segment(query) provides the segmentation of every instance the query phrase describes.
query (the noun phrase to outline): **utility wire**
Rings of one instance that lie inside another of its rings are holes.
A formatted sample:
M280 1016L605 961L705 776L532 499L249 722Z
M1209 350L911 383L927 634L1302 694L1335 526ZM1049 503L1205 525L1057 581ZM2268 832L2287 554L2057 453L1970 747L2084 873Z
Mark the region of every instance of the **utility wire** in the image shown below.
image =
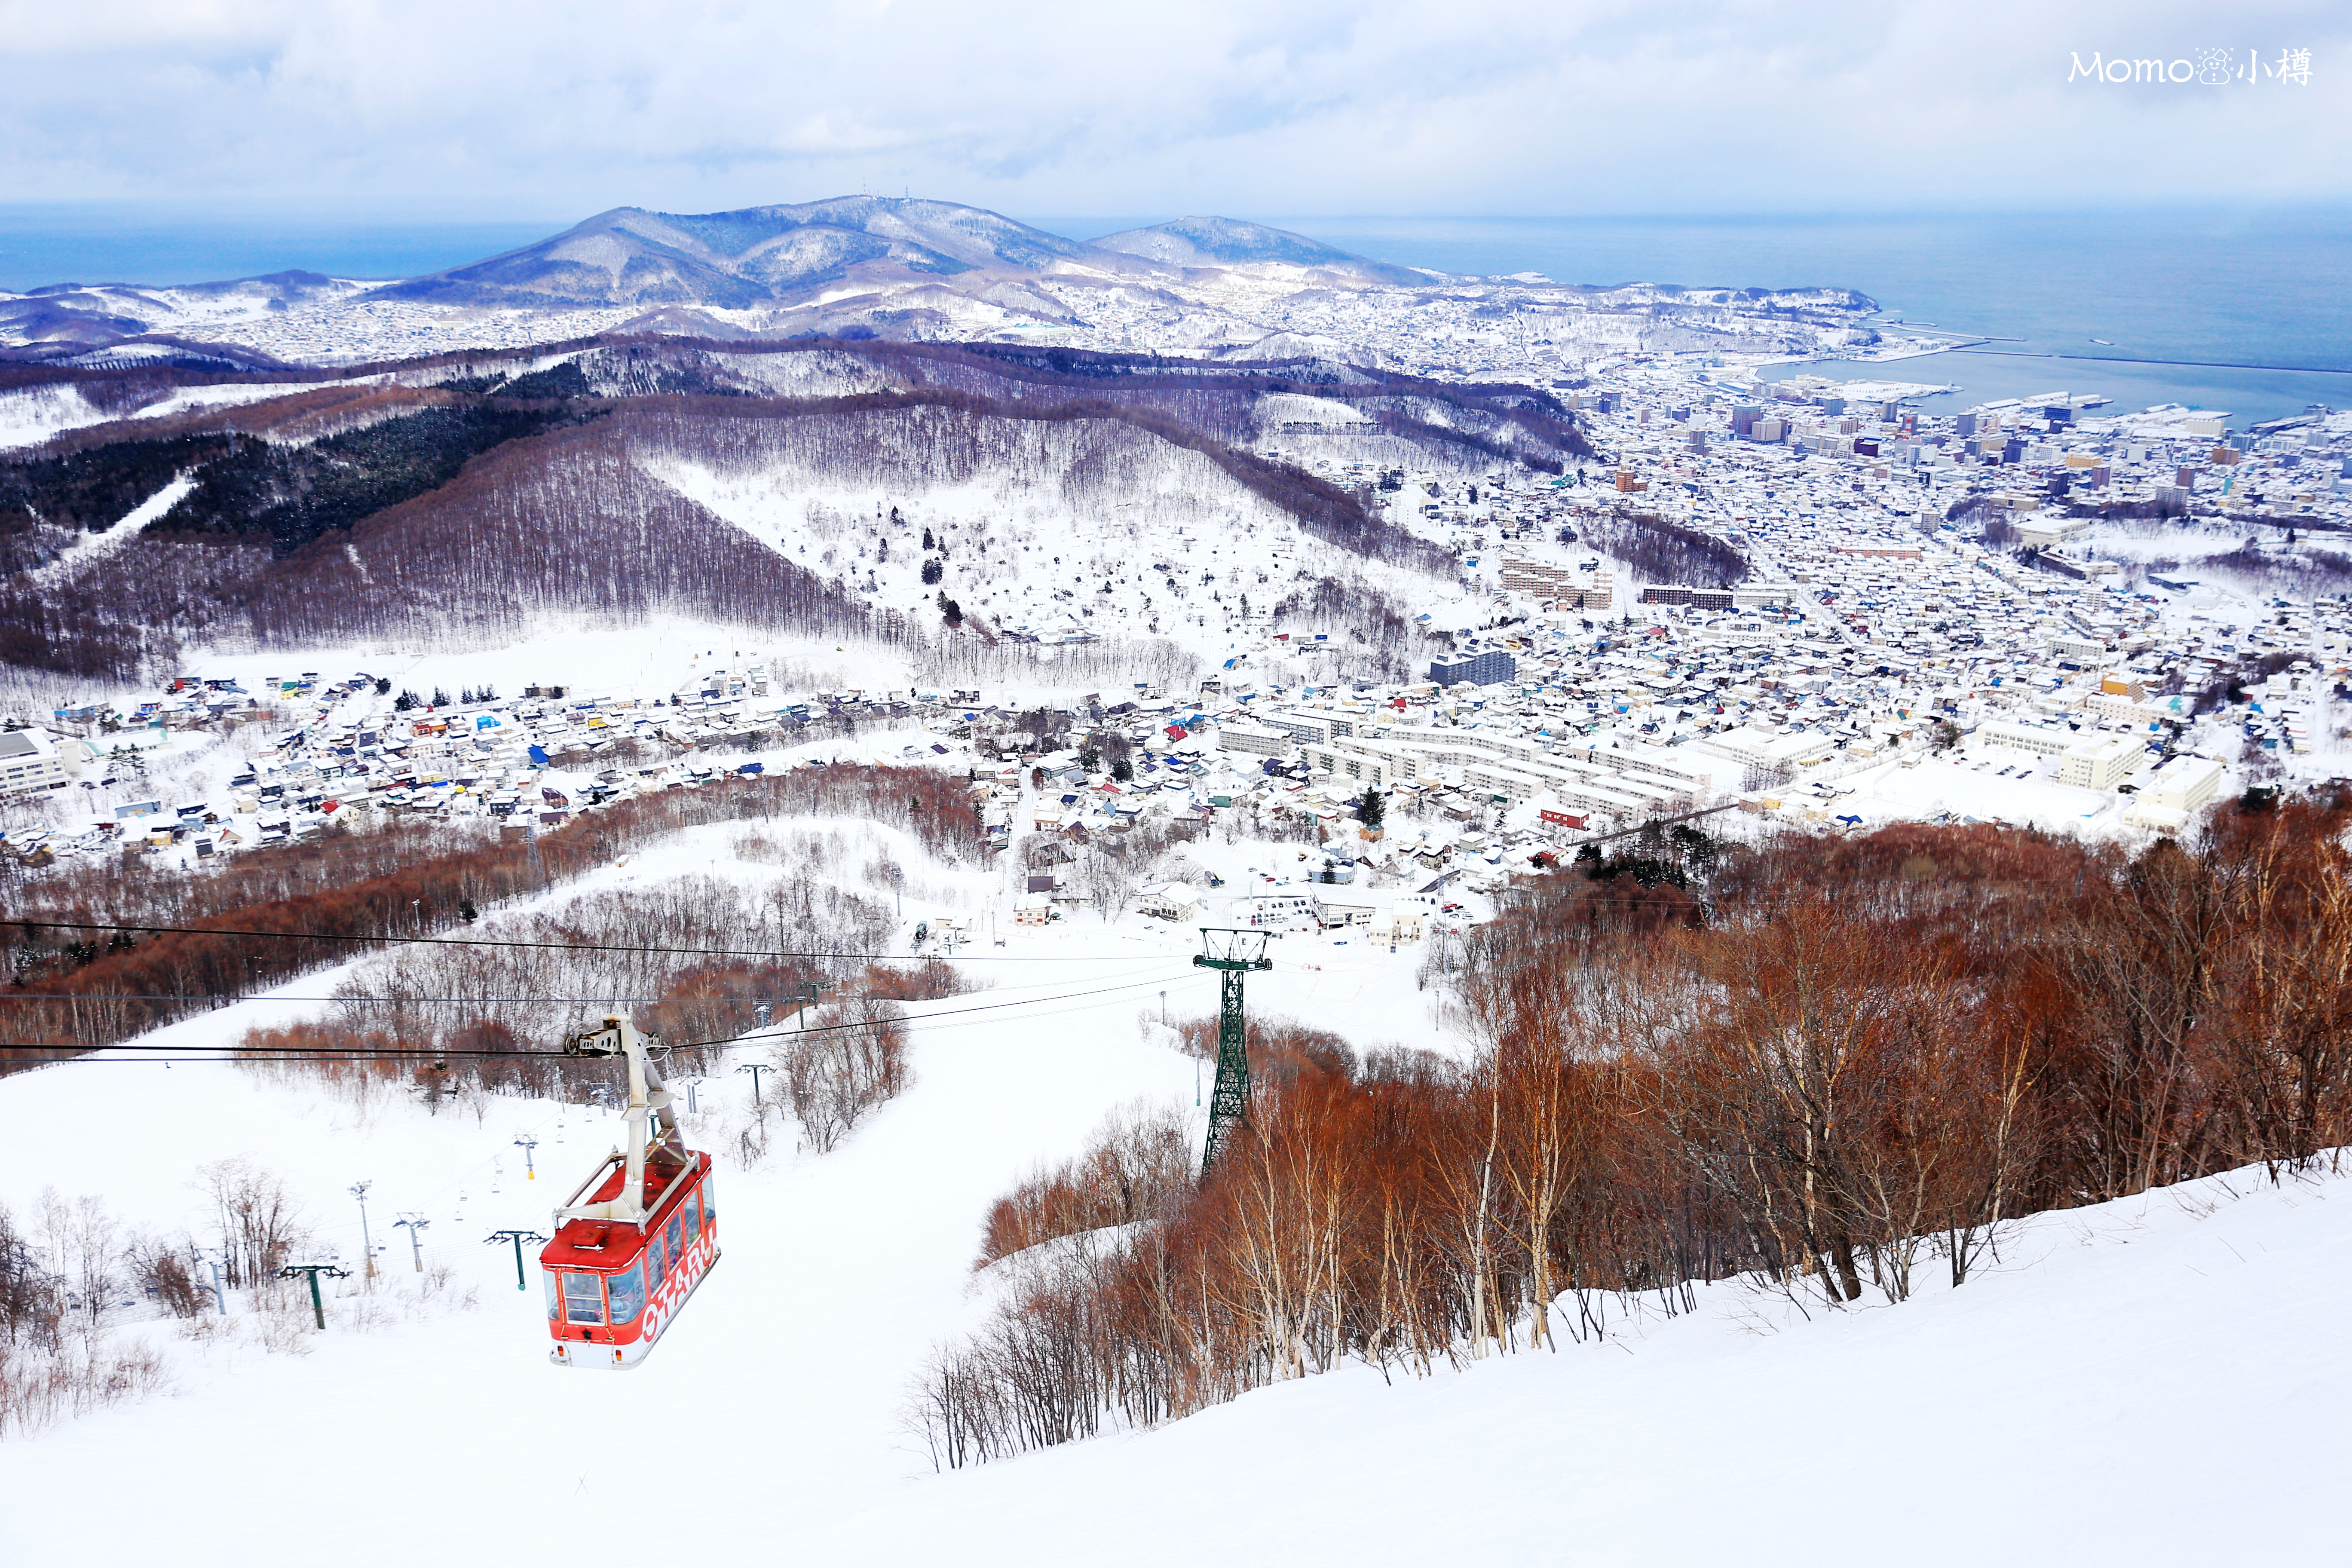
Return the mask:
M1130 959L1135 955L963 955L949 953L887 954L785 950L689 949L667 946L500 939L358 934L346 935L303 931L119 924L90 921L45 921L0 917L0 927L16 926L27 929L79 930L143 934L183 934L319 941L343 943L374 942L415 945L440 945L654 954L693 957L792 958L891 962L1012 963L1016 962L1112 962Z
M750 1003L806 1003L805 991L719 995L627 996L606 994L583 996L541 994L474 995L438 996L406 994L353 994L299 995L268 993L229 994L195 997L182 994L136 994L111 992L47 992L30 990L0 989L0 1002L69 1003L129 1001L159 1002L205 1001L221 1005L278 1002L309 1004L355 1003L396 1005L415 1004L480 1005L507 1004L556 1004L602 1006L624 1005L659 1005L735 1001Z
M172 1046L127 1042L92 1046L0 1041L0 1048L76 1051L84 1053L42 1066L99 1061L132 1063L179 1060L207 1062L313 1056L340 1060L395 1060L475 1058L504 1059L581 1058L559 1050L436 1050L429 1047L348 1050L312 1047ZM911 1027L943 1018L1024 1006L1034 1006L1164 984L1165 975L1115 985L937 1011L894 1021ZM871 1020L820 1025L804 1029L781 1027L739 1035L664 1044L668 1050L695 1049L768 1039L873 1027ZM121 1051L152 1053L209 1053L179 1057L158 1055L130 1058L101 1054Z
M223 1005L277 1002L303 1003L353 1002L392 1004L461 1004L539 1003L602 1005L620 1004L646 1005L739 1000L751 1003L806 1001L805 992L719 996L584 996L528 995L440 996L374 994L289 995L271 993L224 994L217 996L194 997L177 994L131 994L110 992L51 992L0 990L0 1001L75 1002L151 1001L205 1001Z

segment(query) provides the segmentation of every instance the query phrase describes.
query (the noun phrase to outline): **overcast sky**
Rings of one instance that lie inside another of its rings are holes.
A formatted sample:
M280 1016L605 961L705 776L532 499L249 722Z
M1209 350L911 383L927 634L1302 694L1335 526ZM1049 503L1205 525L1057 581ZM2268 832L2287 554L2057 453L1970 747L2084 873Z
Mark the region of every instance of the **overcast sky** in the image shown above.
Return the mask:
M2064 5L2044 0L1766 4L1298 0L1160 5L907 0L795 5L417 0L0 0L0 201L108 200L445 217L572 218L625 203L688 212L901 188L1022 214L1525 215L1919 210L2225 201L2342 202L2352 186L2352 5ZM2232 70L2309 50L2308 81L2068 82L2077 58L2202 61L2210 49L2231 49Z

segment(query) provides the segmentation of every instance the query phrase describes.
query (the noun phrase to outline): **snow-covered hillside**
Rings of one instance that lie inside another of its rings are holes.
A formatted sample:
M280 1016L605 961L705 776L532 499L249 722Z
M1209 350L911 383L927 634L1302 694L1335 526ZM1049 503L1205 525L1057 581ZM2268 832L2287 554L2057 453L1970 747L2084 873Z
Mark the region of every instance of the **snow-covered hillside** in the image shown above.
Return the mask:
M104 422L112 416L92 405L74 385L31 386L0 393L0 449L35 445L62 431Z
M2336 1326L2352 1263L2352 1184L2341 1178L2274 1187L2258 1172L2243 1172L2021 1226L1994 1273L1900 1306L1828 1315L1734 1286L1714 1286L1692 1318L1621 1321L1605 1343L1483 1362L1462 1373L1391 1384L1364 1366L1258 1392L1157 1432L1100 1440L919 1484L795 1540L798 1547L840 1562L903 1562L945 1549L975 1564L1102 1556L1137 1563L1181 1563L1199 1552L1198 1520L1244 1562L1414 1564L1496 1559L1621 1563L1670 1556L1784 1565L1880 1552L1905 1563L2202 1563L2329 1556L2342 1464L2336 1429L2352 1376Z
M1221 658L1230 653L1248 615L1268 612L1297 584L1332 573L1404 578L1368 563L1339 563L1287 513L1239 484L1205 457L1112 419L1016 423L933 408L864 416L849 440L836 424L819 439L787 422L740 422L724 432L700 431L671 451L657 429L636 446L646 469L688 499L855 595L877 605L927 615L940 594L1015 640L1054 642L1164 636Z
M329 971L156 1033L142 1049L0 1079L0 1112L14 1130L0 1196L20 1217L88 1193L139 1227L203 1226L199 1167L238 1157L283 1175L326 1252L356 1262L362 1232L350 1185L368 1181L372 1234L402 1305L362 1331L358 1280L340 1284L334 1325L289 1355L233 1336L187 1342L167 1320L117 1327L163 1350L174 1387L0 1446L0 1492L12 1499L10 1552L26 1563L245 1562L253 1539L218 1517L224 1496L270 1532L357 1563L515 1561L589 1527L599 1559L679 1551L713 1562L1188 1562L1208 1532L1247 1563L1422 1563L1503 1555L1618 1562L1677 1552L1810 1564L1825 1550L1895 1550L1904 1562L2210 1563L2325 1552L2334 1530L2335 1426L2352 1381L2339 1305L2352 1272L2352 1179L2237 1173L2016 1225L1965 1288L1926 1282L1908 1303L1831 1311L1735 1282L1700 1288L1696 1311L1671 1319L1615 1302L1605 1340L1392 1383L1361 1366L1262 1390L1181 1422L941 1477L904 1424L909 1381L934 1344L970 1329L988 1304L971 1272L988 1205L1034 1165L1074 1154L1106 1112L1140 1099L1195 1111L1199 1070L1156 1020L1209 1013L1217 989L1187 928L1087 917L1048 928L1001 922L963 966L985 989L911 1005L913 1085L829 1154L744 1156L755 1045L702 1081L688 1136L716 1151L723 1261L646 1367L624 1377L551 1368L537 1284L519 1292L501 1227L534 1228L618 1133L609 1112L498 1094L427 1107L170 1055L240 1039L246 1027L318 1014L345 973ZM1253 1012L1309 1016L1357 1042L1465 1049L1414 985L1412 960L1326 939L1291 938L1248 986ZM649 889L667 877L774 874L730 829L697 828L557 895ZM913 849L847 826L860 847L913 862L903 919L983 915L1013 893L1011 868L921 867ZM452 1276L429 1302L412 1300L407 1215L428 1219L424 1262ZM1245 845L1200 853L1269 863Z
M219 1352L187 1368L175 1395L106 1412L0 1449L0 1487L42 1506L13 1510L13 1542L26 1562L244 1561L250 1544L204 1522L221 1495L238 1495L278 1533L331 1543L339 1562L503 1561L543 1549L561 1519L593 1517L600 1555L685 1549L711 1561L1184 1562L1206 1523L1245 1562L1408 1563L1503 1552L1633 1561L1669 1536L1683 1550L1779 1564L1816 1561L1823 1540L1900 1543L1904 1562L2209 1562L2326 1552L2337 1471L2332 1429L2352 1380L2338 1326L2352 1253L2352 1190L2339 1180L2271 1186L2253 1172L2033 1222L2009 1239L2000 1266L1958 1291L1929 1289L1906 1306L1826 1315L1730 1285L1712 1288L1692 1318L1620 1321L1605 1344L1496 1360L1394 1386L1363 1368L1262 1391L1159 1432L1116 1436L975 1471L935 1477L897 1421L906 1380L929 1343L971 1316L967 1271L982 1206L1032 1160L1068 1153L1100 1111L1134 1095L1183 1095L1192 1065L1146 1043L1135 1012L1164 983L1192 1009L1208 987L1148 949L1105 965L1102 940L1056 944L1069 960L1027 966L988 1001L1115 985L1117 992L922 1031L916 1088L832 1157L719 1179L726 1260L645 1370L610 1378L548 1367L536 1291L515 1292L507 1249L480 1247L474 1233L541 1223L551 1192L612 1131L574 1112L558 1145L551 1106L499 1103L486 1120L394 1107L371 1117L214 1068L61 1068L0 1085L20 1142L12 1199L39 1180L170 1208L196 1162L243 1152L287 1169L323 1211L351 1178L373 1177L379 1237L396 1205L446 1206L465 1188L467 1227L443 1215L435 1251L473 1280L482 1305L374 1332L317 1335L310 1357ZM626 1503L668 1476L688 1477L677 1510ZM524 1184L511 1138L538 1133L542 1179ZM141 1506L115 1506L132 1476Z

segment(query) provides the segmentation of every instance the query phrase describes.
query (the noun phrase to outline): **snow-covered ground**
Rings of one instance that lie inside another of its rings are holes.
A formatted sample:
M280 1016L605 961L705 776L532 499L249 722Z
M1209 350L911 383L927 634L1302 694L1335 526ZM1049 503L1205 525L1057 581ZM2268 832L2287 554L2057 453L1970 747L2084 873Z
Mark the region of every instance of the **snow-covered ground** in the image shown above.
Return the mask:
M264 401L292 393L355 384L348 381L320 381L294 387L276 383L182 386L152 402L130 410L107 411L89 403L78 387L68 384L37 386L0 393L0 450L37 445L61 432L119 418L150 419ZM140 527L152 519L140 518Z
M1862 817L1864 829L1888 822L1932 820L1948 814L1958 819L2031 826L2088 838L2137 833L2124 826L2121 809L2129 804L2127 797L2057 783L2054 761L2013 750L1990 747L1927 755L1908 767L1890 761L1837 782L1854 790L1829 808L1832 816L1851 812Z
M2341 1475L2340 1410L2352 1379L2336 1326L2352 1256L2352 1181L2273 1186L2242 1173L2032 1222L2010 1237L2000 1268L1958 1289L1932 1288L1904 1306L1811 1315L1734 1285L1707 1289L1695 1317L1622 1324L1605 1343L1484 1362L1465 1373L1391 1384L1365 1367L1267 1389L1157 1432L1115 1437L910 1486L876 1506L835 1519L794 1544L829 1561L899 1563L950 1548L968 1563L1070 1559L1179 1563L1198 1553L1206 1529L1244 1562L1305 1563L1707 1560L1795 1565L1853 1553L1913 1563L2201 1563L2332 1556Z
M307 1357L181 1343L165 1321L126 1328L168 1347L174 1389L0 1446L0 1494L12 1499L9 1559L27 1563L244 1562L258 1530L351 1563L511 1562L554 1550L614 1561L680 1551L708 1562L1183 1562L1209 1549L1246 1563L1421 1563L1496 1557L1624 1562L1673 1552L1790 1564L1865 1550L1916 1563L2248 1562L2330 1552L2351 1361L2340 1326L2352 1267L2352 1179L2269 1184L2255 1172L2024 1223L1965 1288L1928 1285L1908 1304L1828 1313L1732 1283L1705 1289L1694 1316L1617 1319L1608 1341L1392 1384L1362 1368L1265 1390L1171 1426L940 1477L899 1421L908 1382L932 1344L970 1326L985 1305L970 1275L986 1205L1034 1163L1073 1154L1106 1111L1142 1096L1192 1107L1198 1072L1151 1020L1207 1013L1216 992L1186 930L1083 917L972 948L987 990L912 1006L914 1084L832 1153L720 1163L721 1265L643 1370L612 1376L550 1367L537 1283L520 1292L495 1228L535 1226L617 1134L610 1114L505 1096L440 1110L261 1080L227 1064L69 1064L0 1080L0 1112L13 1131L0 1194L21 1216L47 1186L157 1229L201 1224L197 1166L238 1156L284 1174L327 1248L356 1260L361 1224L347 1187L366 1179L373 1237L396 1280L410 1265L403 1211L429 1217L427 1263L450 1267L478 1300L311 1337ZM1402 960L1295 937L1249 984L1253 1010L1307 1015L1366 1046L1395 1040L1453 1048ZM158 1033L152 1046L205 1046L316 1008L332 972ZM703 1084L689 1134L713 1147L747 1114L750 1080L724 1072ZM592 876L590 886L702 868L715 829ZM1278 846L1209 852L1266 866ZM537 1137L535 1181L513 1140Z
M68 384L36 386L0 393L0 449L35 445L64 430L101 423L117 416L90 404L77 387Z
M1299 586L1327 575L1413 600L1437 586L1428 578L1338 552L1304 531L1294 518L1231 479L1203 457L1107 421L1026 426L1013 433L1020 448L980 458L962 421L949 421L949 437L934 437L940 421L899 415L874 422L868 437L884 446L891 460L874 473L854 476L753 431L723 469L649 452L637 461L656 479L781 554L866 601L931 623L937 596L953 596L963 613L1024 642L1166 637L1218 661L1257 645L1251 625Z
M31 574L34 583L47 586L64 580L78 569L100 557L117 552L136 539L142 530L164 516L195 486L193 475L184 474L171 481L110 528L100 532L85 532L57 558Z

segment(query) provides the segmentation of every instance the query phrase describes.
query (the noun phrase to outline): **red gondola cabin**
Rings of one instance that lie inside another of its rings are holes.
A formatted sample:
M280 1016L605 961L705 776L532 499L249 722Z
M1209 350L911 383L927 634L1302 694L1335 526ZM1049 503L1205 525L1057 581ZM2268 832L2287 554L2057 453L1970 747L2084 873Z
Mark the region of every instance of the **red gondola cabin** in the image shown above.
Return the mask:
M576 1053L625 1055L630 1065L629 1146L608 1156L555 1215L556 1232L541 1255L553 1363L562 1365L630 1369L644 1359L719 1258L711 1157L685 1147L669 1108L669 1096L627 1022L608 1018L605 1027L572 1043ZM659 1138L648 1139L649 1122L658 1120Z

